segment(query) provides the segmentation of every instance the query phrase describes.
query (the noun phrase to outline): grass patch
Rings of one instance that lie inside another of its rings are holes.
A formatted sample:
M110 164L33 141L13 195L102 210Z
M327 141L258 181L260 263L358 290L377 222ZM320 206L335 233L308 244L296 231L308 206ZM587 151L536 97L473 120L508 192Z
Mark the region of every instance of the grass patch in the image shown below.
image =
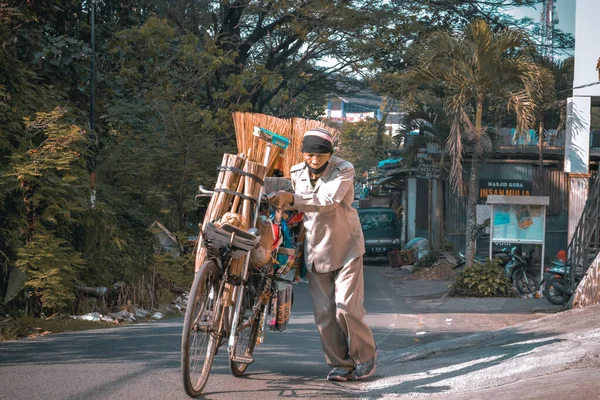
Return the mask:
M30 337L36 337L65 332L79 331L108 328L114 328L143 322L156 321L149 318L139 319L133 322L121 322L117 324L113 322L93 321L80 320L74 319L69 316L55 316L46 319L27 316L22 316L6 321L0 321L0 341L15 340ZM164 319L167 319L181 316L182 314L176 310L163 313Z
M0 323L0 341L13 340L29 337L43 336L62 332L88 330L115 327L114 323L79 320L75 320L68 316L60 316L47 319L31 317L32 316L24 316Z

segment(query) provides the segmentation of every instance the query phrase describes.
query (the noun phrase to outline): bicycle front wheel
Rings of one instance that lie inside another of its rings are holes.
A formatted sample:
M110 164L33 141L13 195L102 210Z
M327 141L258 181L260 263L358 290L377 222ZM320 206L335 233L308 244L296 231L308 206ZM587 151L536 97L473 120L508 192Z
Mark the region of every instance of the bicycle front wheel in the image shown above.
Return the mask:
M214 261L210 260L203 263L196 273L189 297L185 316L182 336L181 365L184 388L187 394L191 397L199 396L205 386L209 376L215 354L219 344L219 329L221 314L218 298L220 283L219 269Z
M242 304L234 344L229 355L229 363L232 374L237 377L242 376L251 362L253 353L257 340L259 329L261 315L265 306L260 300L253 285L246 285L242 297Z

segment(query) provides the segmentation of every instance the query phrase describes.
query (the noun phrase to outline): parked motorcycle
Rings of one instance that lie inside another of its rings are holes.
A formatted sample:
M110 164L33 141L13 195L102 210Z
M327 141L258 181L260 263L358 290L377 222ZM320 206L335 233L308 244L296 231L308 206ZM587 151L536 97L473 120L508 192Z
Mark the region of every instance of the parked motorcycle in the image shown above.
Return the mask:
M544 295L547 300L552 304L557 305L561 305L565 303L567 299L565 299L565 280L566 274L570 273L570 269L564 263L553 261L551 266L545 269L542 284Z
M561 260L552 261L550 268L545 268L542 286L545 298L552 304L557 305L562 305L568 303L573 294L566 284L566 278L571 272L571 267ZM583 275L575 273L575 288L583 278Z
M531 271L529 259L525 259L519 245L518 245L511 248L509 261L505 264L504 269L506 275L512 281L519 292L525 295L534 294L540 290L540 283L535 273Z

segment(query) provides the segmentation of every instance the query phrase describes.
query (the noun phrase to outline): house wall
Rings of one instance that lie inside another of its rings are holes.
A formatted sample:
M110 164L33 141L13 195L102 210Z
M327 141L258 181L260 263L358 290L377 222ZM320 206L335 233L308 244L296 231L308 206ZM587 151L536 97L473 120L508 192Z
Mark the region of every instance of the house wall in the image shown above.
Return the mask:
M594 82L598 82L598 74L596 67L600 53L600 24L597 22L600 15L600 1L596 0L576 0L575 31L575 45L574 86L576 87L589 84ZM600 84L577 89L574 89L573 96L600 96Z
M600 102L600 87L598 73L596 69L600 59L600 46L597 41L600 36L600 25L597 20L600 13L600 0L577 0L575 18L575 45L574 84L573 97L568 99L567 108L567 121L564 171L570 174L570 182L569 221L568 225L569 233L568 237L572 236L580 220L587 198L589 186L589 180L586 175L589 171L589 150L591 131L595 129L592 125L592 104Z
M549 196L551 204L548 208L546 221L545 252L546 257L553 258L559 250L567 248L568 203L569 185L568 177L558 166L554 168L546 166L540 171L538 165L524 164L505 164L489 163L481 167L479 178L484 179L503 179L526 180L534 182L532 196ZM466 195L462 198L452 192L450 185L446 185L445 194L445 240L453 243L455 251L464 251L465 247L466 221L466 206L467 200ZM489 238L485 237L478 239L477 252L487 256L489 252ZM469 165L465 165L465 175L470 174Z

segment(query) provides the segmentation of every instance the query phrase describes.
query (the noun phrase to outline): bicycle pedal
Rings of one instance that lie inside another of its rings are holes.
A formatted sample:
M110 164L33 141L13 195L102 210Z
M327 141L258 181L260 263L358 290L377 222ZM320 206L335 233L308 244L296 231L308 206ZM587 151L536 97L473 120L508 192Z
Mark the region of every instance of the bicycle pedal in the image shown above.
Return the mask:
M233 362L241 364L252 364L254 361L252 357L244 356L234 356L230 358Z

